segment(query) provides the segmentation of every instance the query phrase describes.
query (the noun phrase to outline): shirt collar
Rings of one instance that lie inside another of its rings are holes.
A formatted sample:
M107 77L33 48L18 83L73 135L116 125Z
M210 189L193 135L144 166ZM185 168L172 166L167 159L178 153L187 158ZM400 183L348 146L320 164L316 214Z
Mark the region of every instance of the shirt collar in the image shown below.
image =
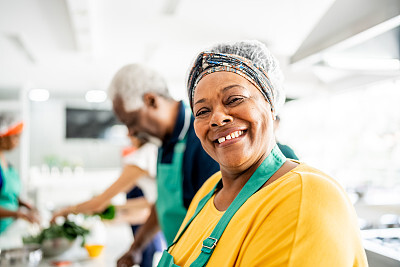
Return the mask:
M172 143L176 143L178 141L179 137L180 134L183 129L185 118L185 109L184 105L182 101L180 101L179 104L179 108L177 116L175 125L171 136L164 142L163 146L167 146Z

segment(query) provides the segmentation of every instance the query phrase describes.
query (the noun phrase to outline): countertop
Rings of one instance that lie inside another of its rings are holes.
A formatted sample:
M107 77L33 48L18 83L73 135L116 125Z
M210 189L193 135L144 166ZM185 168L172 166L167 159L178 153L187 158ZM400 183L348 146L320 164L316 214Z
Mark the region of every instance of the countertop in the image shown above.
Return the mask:
M106 225L107 239L106 244L102 253L98 258L90 258L85 248L82 247L77 243L70 249L64 253L56 257L48 258L43 258L39 266L42 267L56 266L52 263L55 261L70 261L71 264L62 266L75 267L109 267L116 266L116 260L128 250L133 240L132 232L128 224L122 223L110 223Z
M388 228L384 229L378 229L362 230L363 244L366 251L367 256L370 267L396 267L400 266L400 228Z

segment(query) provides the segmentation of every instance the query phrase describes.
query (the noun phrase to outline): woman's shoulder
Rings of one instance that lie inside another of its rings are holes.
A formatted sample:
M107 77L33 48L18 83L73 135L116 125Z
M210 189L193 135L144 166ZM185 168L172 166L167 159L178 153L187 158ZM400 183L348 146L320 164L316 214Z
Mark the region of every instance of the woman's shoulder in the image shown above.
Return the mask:
M308 165L304 163L300 163L297 167L292 170L291 172L295 174L299 177L303 187L306 186L325 186L337 188L342 190L343 189L339 183L329 175L318 169Z
M345 189L334 179L319 169L312 167L304 163L300 163L298 166L291 170L276 181L266 187L268 192L266 194L274 193L274 196L285 199L287 196L294 195L298 197L297 201L308 205L320 201L322 202L336 200L347 202Z
M351 204L347 196L345 189L332 177L316 168L310 166L302 162L299 166L291 171L295 178L292 182L296 183L297 189L301 194L301 202L303 207L307 206L311 206L311 207L323 205L331 206L330 202L331 203L336 203L335 206L345 208Z

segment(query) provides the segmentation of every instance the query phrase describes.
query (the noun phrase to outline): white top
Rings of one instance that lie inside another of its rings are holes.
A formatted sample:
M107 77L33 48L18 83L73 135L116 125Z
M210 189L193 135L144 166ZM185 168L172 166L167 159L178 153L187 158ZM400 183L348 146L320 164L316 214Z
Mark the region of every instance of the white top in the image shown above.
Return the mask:
M124 165L133 165L137 166L143 170L147 171L151 175L140 177L136 185L141 188L146 198L150 203L154 203L156 201L157 197L156 175L158 147L154 144L150 143L146 143L138 149L122 158Z

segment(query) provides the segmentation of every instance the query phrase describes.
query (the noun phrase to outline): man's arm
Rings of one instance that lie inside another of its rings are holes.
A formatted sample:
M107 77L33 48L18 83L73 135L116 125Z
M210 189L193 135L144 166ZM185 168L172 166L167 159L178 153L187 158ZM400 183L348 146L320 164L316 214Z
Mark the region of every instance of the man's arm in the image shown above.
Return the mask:
M141 251L148 245L160 228L159 227L155 204L152 204L151 211L149 217L145 223L138 229L134 242L131 246L129 250L117 261L117 266L120 267L126 266L131 266L135 264L140 264L141 260Z
M130 190L135 185L141 176L148 175L148 172L135 165L126 165L123 170L119 178L101 194L87 201L81 203L77 205L67 207L60 210L54 213L51 222L55 222L56 217L61 216L66 216L71 213L79 213L92 214L98 212L102 212L107 206L112 198L116 195L121 192L126 192Z

